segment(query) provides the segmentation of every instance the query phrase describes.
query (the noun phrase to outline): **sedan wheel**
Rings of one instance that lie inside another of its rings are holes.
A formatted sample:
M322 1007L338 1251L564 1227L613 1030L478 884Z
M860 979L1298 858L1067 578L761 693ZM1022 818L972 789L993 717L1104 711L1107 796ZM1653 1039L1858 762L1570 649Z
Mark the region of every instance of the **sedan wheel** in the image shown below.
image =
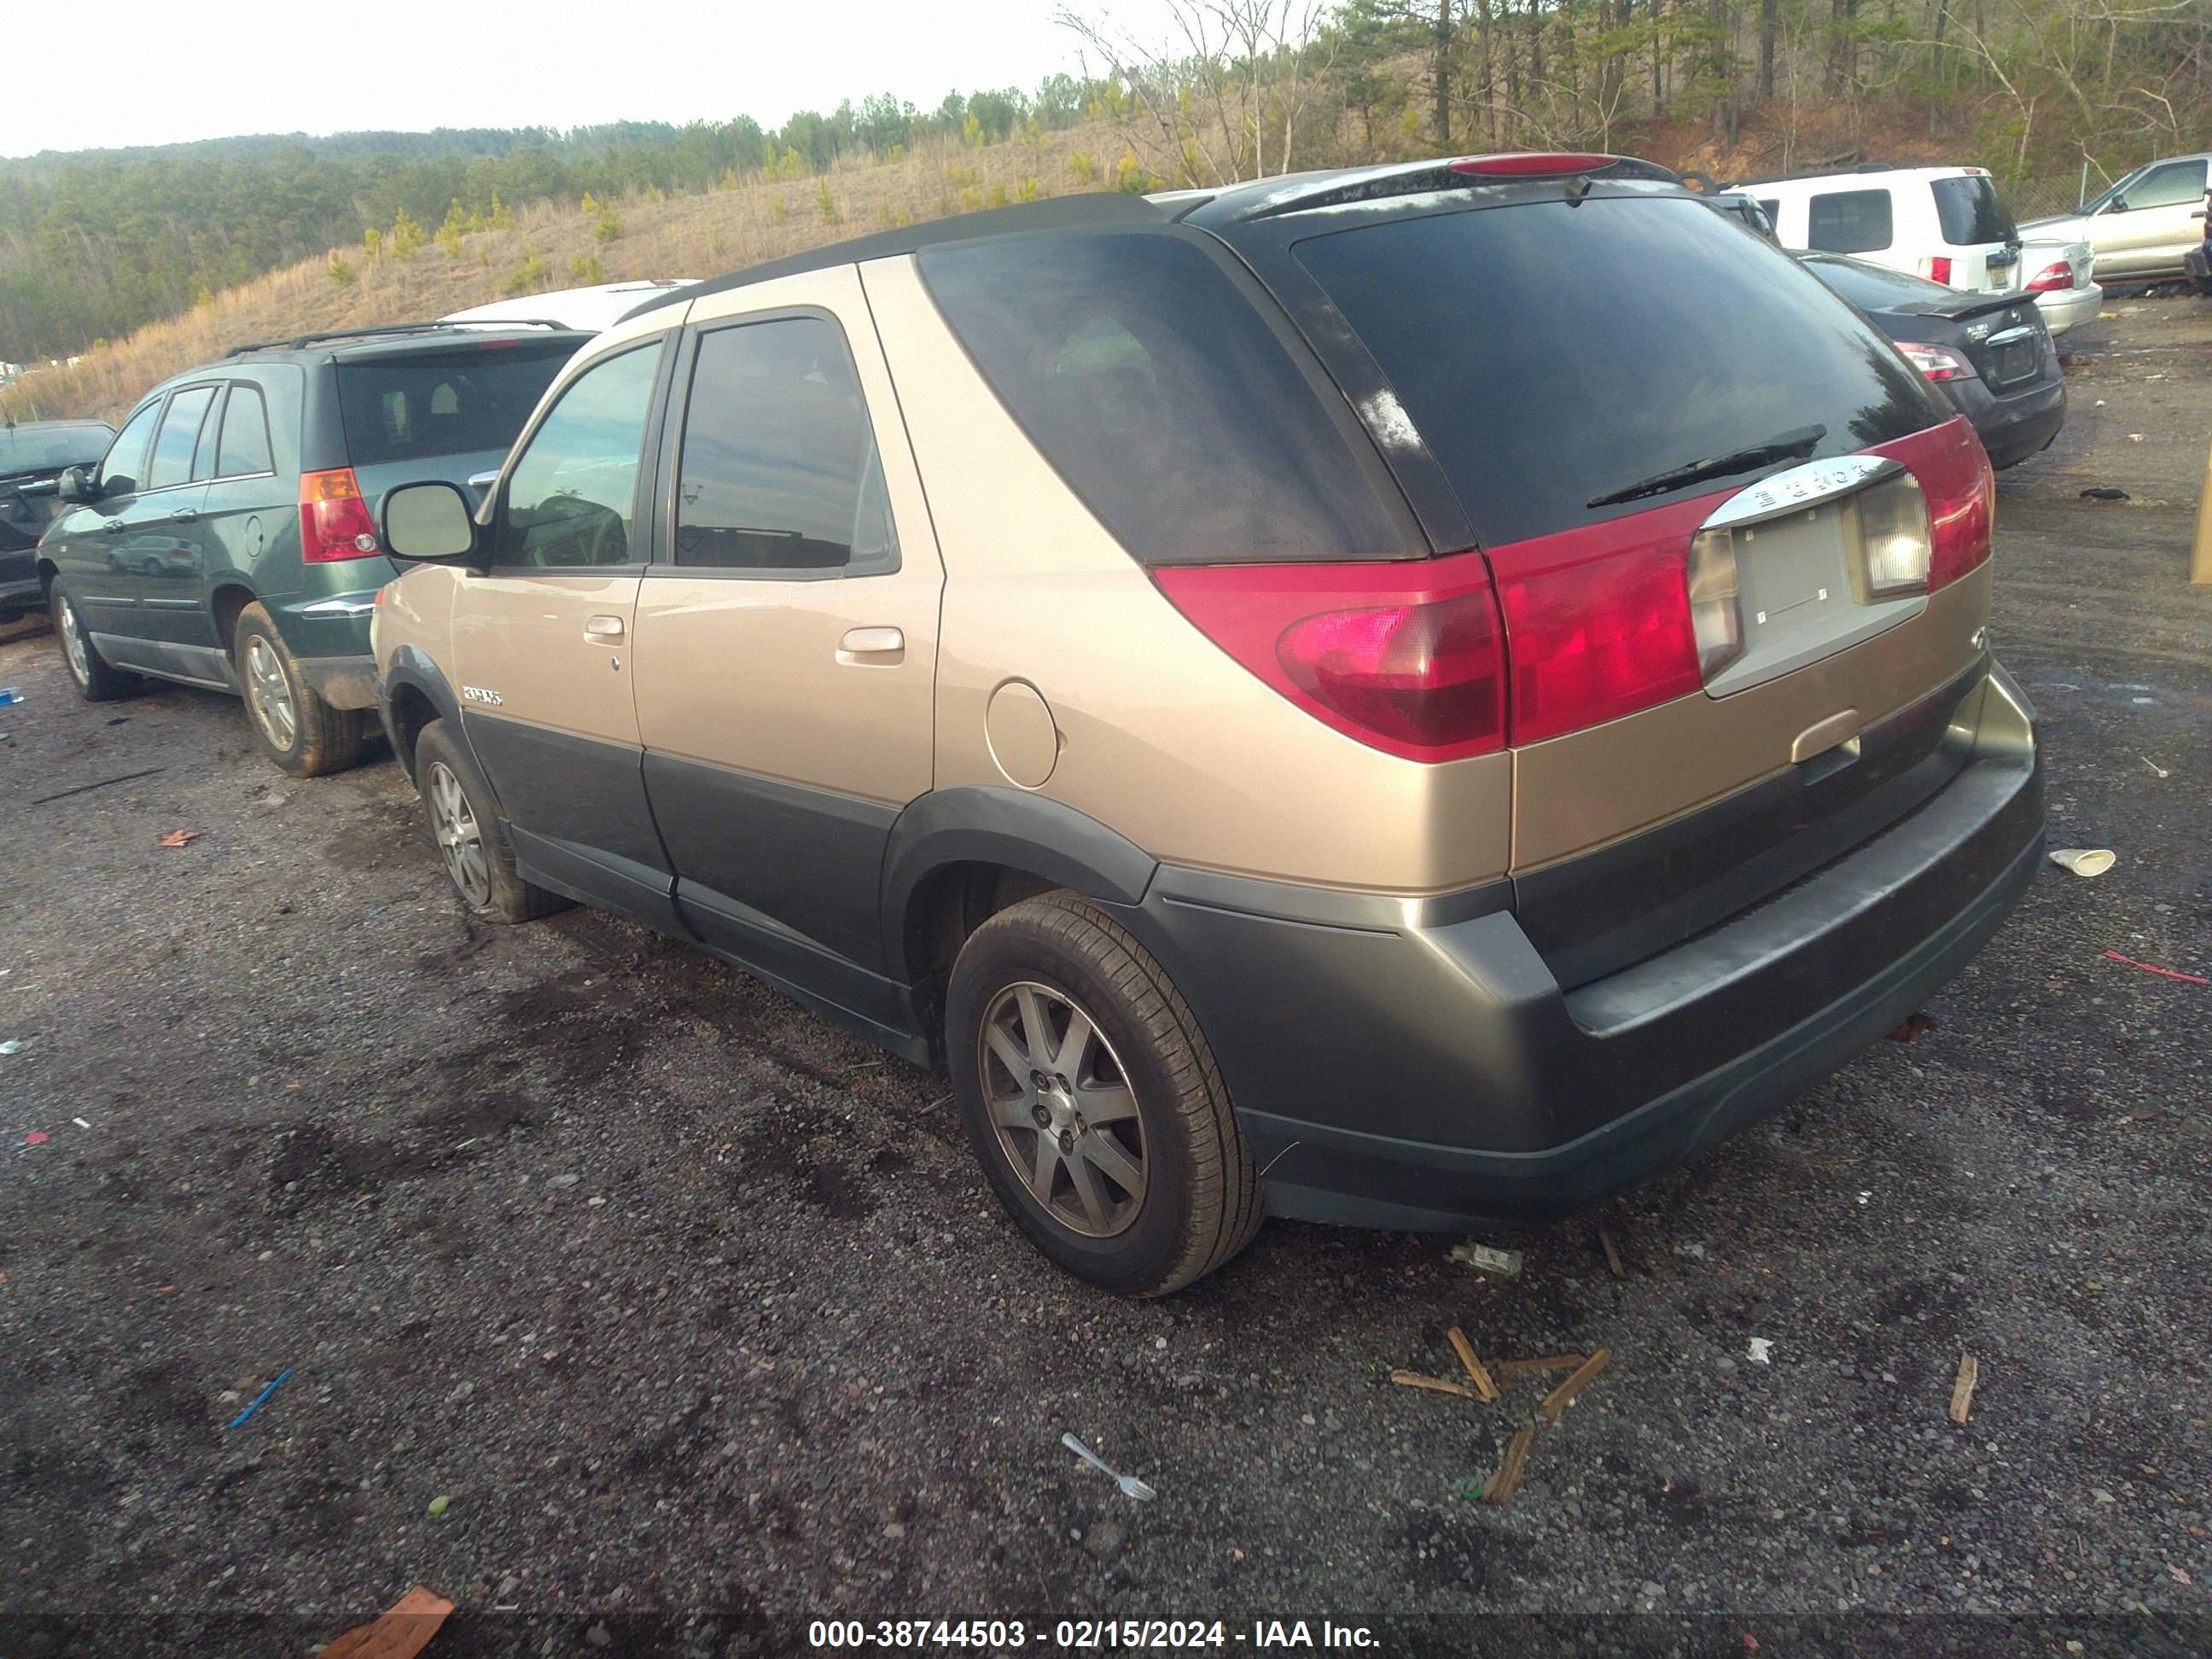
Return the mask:
M66 598L60 598L55 607L56 617L67 663L75 679L81 689L89 684L91 674L89 657L75 607Z
M458 778L442 762L432 762L427 771L425 794L429 805L434 832L447 873L457 890L473 909L488 904L491 895L490 874L480 827Z

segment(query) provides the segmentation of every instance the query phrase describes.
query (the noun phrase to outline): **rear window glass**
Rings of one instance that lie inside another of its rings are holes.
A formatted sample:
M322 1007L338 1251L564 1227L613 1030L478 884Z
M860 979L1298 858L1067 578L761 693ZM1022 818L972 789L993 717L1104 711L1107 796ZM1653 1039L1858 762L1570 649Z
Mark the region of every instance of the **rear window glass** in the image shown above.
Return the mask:
M365 465L507 449L548 386L573 351L573 342L554 351L509 346L439 356L418 356L341 363L337 370L341 413L352 464Z
M923 251L921 270L939 307L1009 411L1122 547L1148 565L1403 557L1429 550L1339 393L1301 370L1281 338L1207 250L1183 234L1111 231L947 246Z
M1483 543L1496 546L1635 513L1686 494L1737 487L1759 475L1753 471L1613 506L1589 503L1666 471L1824 425L1811 459L1850 453L1936 424L1951 412L1866 324L1787 255L1750 241L1699 203L1677 198L1593 197L1573 207L1558 200L1404 219L1304 240L1294 250L1365 343L1461 497Z
M1814 249L1846 254L1885 250L1890 246L1893 237L1892 202L1887 189L1816 194L1808 199L1808 246Z
M1962 303L1958 291L1919 277L1841 257L1810 256L1804 262L1830 287L1853 304L1868 310L1912 307L1933 304L1947 310Z
M1942 238L1948 245L1964 246L2008 242L2018 239L2017 227L1999 197L1992 180L1985 177L1967 176L1937 179L1932 185Z
M57 472L70 465L90 465L100 458L114 434L106 425L89 424L46 428L0 425L0 477L17 474Z

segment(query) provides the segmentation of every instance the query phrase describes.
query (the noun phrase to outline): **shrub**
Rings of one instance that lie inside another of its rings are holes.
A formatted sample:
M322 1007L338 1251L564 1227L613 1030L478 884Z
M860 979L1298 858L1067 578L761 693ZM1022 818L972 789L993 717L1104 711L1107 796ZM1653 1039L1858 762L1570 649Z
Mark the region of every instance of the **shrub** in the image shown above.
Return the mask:
M514 295L534 289L542 284L547 274L548 267L541 253L533 246L525 246L523 261L509 272L504 285L505 294Z
M327 275L333 284L341 289L350 286L356 279L356 267L334 252L331 256L326 269Z
M600 262L596 254L587 256L580 252L572 258L568 268L569 275L583 285L599 285L605 281Z
M363 240L367 255L372 260L381 258L384 250L384 238L380 230L373 227L365 230Z
M611 208L603 208L599 213L592 232L594 241L603 245L620 237L623 232L621 221Z
M412 261L424 245L427 239L422 228L402 208L395 220L392 234L392 251L397 258Z
M819 183L817 197L817 209L819 216L824 223L836 223L842 216L825 176Z
M1098 164L1093 156L1085 151L1074 151L1070 154L1068 160L1069 169L1078 180L1087 185L1095 183L1098 176Z

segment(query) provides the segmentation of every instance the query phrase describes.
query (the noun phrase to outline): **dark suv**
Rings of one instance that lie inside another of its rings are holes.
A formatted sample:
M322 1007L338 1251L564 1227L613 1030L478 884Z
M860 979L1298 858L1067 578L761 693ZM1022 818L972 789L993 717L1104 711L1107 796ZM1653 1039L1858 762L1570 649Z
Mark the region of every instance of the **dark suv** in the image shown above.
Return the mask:
M39 546L37 570L72 678L90 701L127 693L138 673L245 696L258 742L275 765L301 777L341 770L357 760L375 702L368 629L376 592L395 571L377 540L374 508L392 486L427 477L465 477L496 468L543 391L588 334L545 325L483 329L433 324L312 337L241 349L161 384L140 401L93 471L73 467L60 476L61 511Z
M65 468L95 462L114 437L114 430L104 422L89 420L9 423L0 427L0 623L45 609L46 602L36 572L33 551L59 507L54 483Z

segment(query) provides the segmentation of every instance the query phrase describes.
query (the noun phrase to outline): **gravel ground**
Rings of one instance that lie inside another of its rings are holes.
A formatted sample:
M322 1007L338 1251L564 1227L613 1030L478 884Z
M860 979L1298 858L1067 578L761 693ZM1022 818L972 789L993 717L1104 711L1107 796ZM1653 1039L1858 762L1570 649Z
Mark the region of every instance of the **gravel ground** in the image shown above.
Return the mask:
M77 702L44 634L0 644L0 678L28 699L0 713L0 842L14 851L0 918L0 1652L304 1653L422 1582L463 1606L429 1653L775 1651L804 1645L807 1618L1024 1618L1046 1646L1060 1617L1220 1618L1245 1648L1252 1619L1422 1617L1382 1637L1390 1651L2212 1651L2211 989L2105 957L2212 975L2206 814L2212 770L2212 590L2185 586L2194 494L2212 412L2212 307L2159 300L2081 331L2069 434L2003 483L1996 638L2045 715L2054 842L2112 847L2118 866L2094 883L2050 871L1980 960L1929 1006L1935 1031L1875 1048L1765 1126L1591 1219L1508 1239L1526 1270L1497 1279L1447 1258L1447 1241L1275 1224L1227 1271L1164 1304L1122 1304L1055 1275L994 1211L935 1078L873 1051L691 950L587 911L509 931L471 926L452 906L394 765L295 783L257 760L234 702L175 689L103 707ZM1545 1386L1525 1378L1493 1407L1390 1387L1392 1367L1449 1373L1454 1323L1492 1358L1610 1348L1612 1365L1534 1445L1510 1508L1469 1501ZM1058 1447L1066 1428L1160 1491L1139 1506ZM1946 1417L1962 1352L1980 1365L1971 1424ZM242 1427L225 1425L288 1367L289 1381ZM2130 488L2130 504L2079 501L2085 482Z

